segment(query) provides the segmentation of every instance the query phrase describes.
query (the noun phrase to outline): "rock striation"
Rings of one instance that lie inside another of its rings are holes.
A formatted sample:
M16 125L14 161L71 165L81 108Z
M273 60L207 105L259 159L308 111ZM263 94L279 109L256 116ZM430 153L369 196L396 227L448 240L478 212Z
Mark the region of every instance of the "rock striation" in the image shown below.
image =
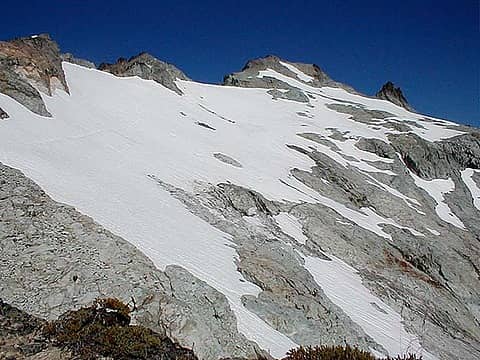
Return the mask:
M410 111L414 110L411 108L400 87L396 87L391 81L386 82L380 90L375 95L377 98L389 101Z
M126 77L131 76L137 76L143 79L155 81L180 95L183 93L181 91L175 83L176 79L185 80L190 80L183 72L173 65L160 60L147 53L144 52L132 57L129 59L119 58L115 64L102 63L97 69L108 72L118 76Z

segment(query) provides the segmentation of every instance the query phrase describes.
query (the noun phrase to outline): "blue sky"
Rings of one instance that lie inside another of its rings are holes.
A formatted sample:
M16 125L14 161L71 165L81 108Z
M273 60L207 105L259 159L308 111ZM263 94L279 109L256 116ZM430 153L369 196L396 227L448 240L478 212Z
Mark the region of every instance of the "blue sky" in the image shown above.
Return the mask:
M336 80L347 83L365 94L374 94L386 80L390 80L400 86L413 107L420 112L464 123L480 126L480 64L479 4L477 0L437 1L424 0L410 1L224 1L114 1L13 1L3 5L0 28L0 39L47 32L58 42L62 50L96 62L113 61L121 56L128 57L145 50L161 59L175 64L196 81L219 83L225 74L239 70L247 60L269 54L275 54L288 60L317 64Z

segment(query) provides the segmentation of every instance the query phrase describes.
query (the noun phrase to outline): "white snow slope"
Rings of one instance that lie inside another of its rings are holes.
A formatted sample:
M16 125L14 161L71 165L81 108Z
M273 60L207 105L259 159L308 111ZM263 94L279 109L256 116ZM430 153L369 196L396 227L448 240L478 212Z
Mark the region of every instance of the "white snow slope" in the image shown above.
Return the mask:
M406 118L421 123L424 128L412 128L421 136L431 141L460 134L437 123L422 121L420 117L385 101L369 99L334 88L313 88L292 78L285 80L320 96L311 100L311 106L286 100L273 101L266 89L250 89L209 85L184 81L176 82L185 94L180 96L157 83L136 78L118 78L103 72L63 63L71 95L59 90L52 97L44 96L44 100L53 118L38 117L10 98L0 94L0 105L11 117L0 122L0 161L21 170L56 200L72 205L118 235L136 245L161 269L170 264L179 264L223 293L228 299L237 317L239 331L279 358L296 345L291 339L273 329L242 305L240 299L245 294L257 295L261 289L244 279L236 269L235 260L237 255L230 237L195 216L147 176L152 175L161 180L189 191L196 181L211 183L228 182L254 189L270 199L279 200L319 202L331 208L354 223L387 238L380 225L385 224L406 228L405 224L397 224L391 219L382 218L371 209L353 210L322 196L290 176L291 168L310 169L314 162L285 145L292 144L303 147L315 146L344 166L353 166L366 173L386 172L373 166L371 161L389 161L351 146L360 137L385 139L391 129L354 122L346 115L328 109L325 105L336 101L332 97L362 104L366 107L390 112L400 119ZM352 305L342 301L345 291L329 285L329 275L348 279L364 298L354 309L358 316L350 316L371 336L392 354L408 351L411 342L418 344L404 329L400 316L391 309L387 310L392 326L384 323L364 326L371 321L372 301L381 305L353 274L351 269L337 262L327 265L308 257L306 265L331 300L351 315ZM331 134L331 127L349 135L352 141L337 144L349 161L333 150L297 136L300 132L313 132L324 135ZM280 215L277 220L282 228L301 242L305 241L298 222ZM443 193L450 190L443 186L431 193L441 206ZM242 165L234 166L221 161L214 154L224 154ZM409 344L391 342L403 336L409 338ZM271 70L266 70L269 76L285 77ZM307 79L297 68L297 78ZM424 359L435 358L423 350ZM297 112L307 113L309 117L299 117ZM379 188L392 191L377 181ZM407 199L403 194L396 192L397 197Z

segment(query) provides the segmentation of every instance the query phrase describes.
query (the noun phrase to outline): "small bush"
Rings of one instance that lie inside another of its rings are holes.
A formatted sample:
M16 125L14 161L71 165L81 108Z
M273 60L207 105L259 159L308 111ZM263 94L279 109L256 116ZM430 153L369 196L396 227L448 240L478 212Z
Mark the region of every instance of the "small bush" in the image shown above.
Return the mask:
M418 357L416 355L412 354L407 354L409 355L404 355L402 356L398 355L397 357L393 358L389 357L386 359L384 360L422 360L422 356Z
M130 326L130 308L118 299L109 298L96 300L92 306L82 308L76 311L71 311L61 316L58 320L50 322L43 329L44 333L59 346L66 348L78 355L80 359L98 359L98 354L116 359L174 359L197 360L190 350L185 349L174 343L169 339L141 326Z
M327 346L305 347L300 347L289 351L283 360L376 360L376 358L369 352L360 349L358 348L347 345L345 346ZM398 356L395 358L388 357L383 360L421 360L422 358L412 354L402 356Z
M371 353L346 345L348 346L327 346L305 347L299 347L299 348L290 350L284 360L377 360Z

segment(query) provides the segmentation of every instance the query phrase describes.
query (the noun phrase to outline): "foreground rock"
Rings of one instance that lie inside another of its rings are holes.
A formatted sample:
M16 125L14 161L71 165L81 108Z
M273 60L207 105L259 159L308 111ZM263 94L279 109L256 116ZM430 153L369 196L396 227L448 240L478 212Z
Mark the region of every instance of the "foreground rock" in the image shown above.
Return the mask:
M175 83L176 79L185 80L189 80L189 78L180 70L173 65L159 60L147 53L142 53L129 59L119 58L116 63L112 64L103 63L99 65L99 70L109 72L117 76L127 77L128 76L137 76L143 79L149 80L153 80L175 92L181 96L182 92Z
M130 308L116 299L108 298L96 300L92 305L74 311L70 311L60 316L58 320L47 322L30 315L5 303L0 300L0 359L59 359L73 359L82 360L103 358L131 360L136 359L169 360L197 360L192 351L181 347L166 336L157 333L142 326L130 325Z
M389 82L385 83L375 96L380 99L386 100L391 102L408 110L411 111L413 110L408 103L400 88L395 86L392 82L388 81Z
M64 350L48 341L47 337L43 335L43 328L46 324L46 321L30 315L4 302L0 298L0 360L21 360L25 359L38 360L66 360L74 358L68 350Z
M191 350L183 348L166 337L141 326L130 325L130 308L116 298L97 299L92 305L73 311L68 311L56 320L49 322L34 317L5 303L0 300L0 360L26 359L33 360L51 360L74 359L79 360L102 359L115 359L132 360L136 359L169 360L196 360L197 358ZM291 349L283 360L316 360L320 359L351 360L373 360L377 359L370 352L346 345L329 346L303 347ZM386 358L382 360L418 360L417 356L411 355L406 357ZM266 360L268 358L259 354L256 358Z
M136 307L132 320L174 339L184 346L190 347L194 344L196 354L202 359L216 359L224 357L250 357L262 351L238 333L235 318L225 297L217 291L178 266L168 266L164 272L158 270L140 251L124 240L112 234L73 208L53 201L39 187L16 170L0 164L0 279L0 297L17 307L43 319L55 319L66 311L88 305L98 297L116 297Z

